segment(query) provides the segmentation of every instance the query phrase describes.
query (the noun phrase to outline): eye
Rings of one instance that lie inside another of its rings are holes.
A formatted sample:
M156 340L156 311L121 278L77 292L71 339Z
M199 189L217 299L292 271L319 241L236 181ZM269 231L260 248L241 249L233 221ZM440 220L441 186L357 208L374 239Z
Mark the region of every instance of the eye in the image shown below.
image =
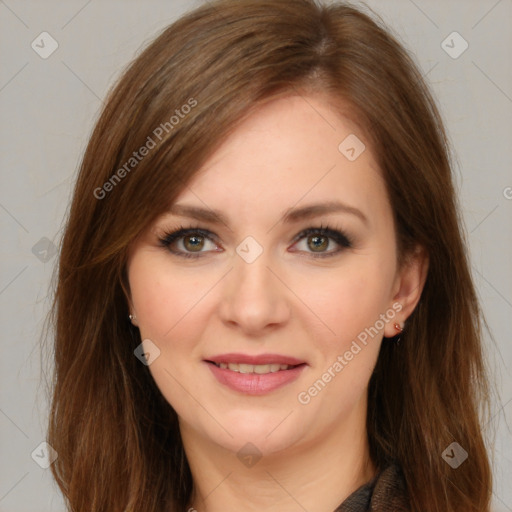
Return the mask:
M352 243L348 236L344 234L341 230L329 228L328 226L322 226L318 227L311 227L301 232L295 239L303 244L303 252L309 252L312 257L326 257L333 256L342 252L344 248L348 248L352 247ZM334 245L339 247L328 251L327 249ZM297 243L293 245L301 245Z
M160 245L179 257L193 258L198 258L209 252L222 252L218 245L216 235L209 231L200 227L180 227L176 231L170 232L166 232L159 240ZM291 252L304 252L315 258L329 257L341 253L343 249L352 247L352 243L348 236L344 234L341 230L331 228L327 226L322 226L318 227L311 227L301 232L295 237L293 247L303 243L303 247L299 249L292 249ZM335 245L334 249L326 250Z
M213 250L218 252L218 247L215 241L215 235L209 231L198 227L184 228L182 227L171 233L166 233L163 237L159 239L160 244L174 254L189 258L195 258L200 257L202 253ZM208 244L212 245L208 249Z

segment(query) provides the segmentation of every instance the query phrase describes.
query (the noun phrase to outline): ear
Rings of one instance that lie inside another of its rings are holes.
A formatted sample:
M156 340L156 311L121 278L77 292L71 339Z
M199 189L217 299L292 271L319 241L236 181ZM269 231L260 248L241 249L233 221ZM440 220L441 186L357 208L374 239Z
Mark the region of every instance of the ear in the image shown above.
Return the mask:
M385 337L395 337L400 332L393 326L398 323L402 328L407 318L412 314L420 299L428 273L429 259L427 252L422 246L416 246L416 248L408 255L397 273L393 287L392 298L394 304L400 304L402 309L394 308L397 312L394 322L387 322L384 332Z

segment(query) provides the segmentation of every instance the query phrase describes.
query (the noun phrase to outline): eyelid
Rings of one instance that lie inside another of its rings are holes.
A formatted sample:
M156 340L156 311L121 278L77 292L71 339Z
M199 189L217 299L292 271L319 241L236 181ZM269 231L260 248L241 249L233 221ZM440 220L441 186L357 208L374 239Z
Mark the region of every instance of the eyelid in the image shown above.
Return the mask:
M181 226L176 229L170 230L171 231L165 230L163 236L158 236L158 240L161 246L174 254L189 257L197 257L196 255L204 254L211 251L200 251L196 253L191 252L173 251L170 248L171 244L189 235L198 234L214 243L214 244L219 245L217 236L212 232L207 229L197 226L193 226L187 227Z
M353 246L352 237L346 234L345 230L339 227L320 224L320 226L312 226L300 231L292 240L293 245L310 235L317 234L335 242L340 248L334 251L322 252L317 253L305 251L306 255L315 258L323 258L336 255ZM196 225L187 227L183 226L170 230L164 230L163 236L157 236L161 246L173 254L178 256L182 256L188 258L198 258L209 253L218 251L204 251L192 252L174 251L170 249L171 244L189 235L198 234L217 245L220 245L218 236L209 230ZM294 250L290 252L302 253L303 251L298 251Z
M294 238L293 242L295 243L305 237L309 235L318 233L322 236L336 240L339 243L348 247L352 245L351 237L349 237L343 229L334 227L324 226L322 223L319 227L314 226L310 227L303 230Z

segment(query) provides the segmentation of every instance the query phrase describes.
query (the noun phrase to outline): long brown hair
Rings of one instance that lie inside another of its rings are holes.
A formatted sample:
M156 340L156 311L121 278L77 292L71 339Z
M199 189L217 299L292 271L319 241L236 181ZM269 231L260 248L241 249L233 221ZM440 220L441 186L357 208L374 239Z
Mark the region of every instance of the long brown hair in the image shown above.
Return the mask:
M160 393L149 372L132 353L141 340L138 330L128 321L129 288L124 270L129 245L176 198L206 159L255 107L277 95L320 91L351 105L379 163L395 216L400 262L417 243L428 251L430 262L427 280L419 304L407 322L400 344L383 343L369 386L367 428L372 458L378 468L397 460L403 470L413 512L488 512L491 493L491 470L482 433L482 405L488 402L488 390L481 344L481 315L471 277L451 174L450 153L441 117L419 71L404 49L378 20L342 2L324 6L313 0L222 0L208 3L186 15L164 30L131 64L108 97L83 157L63 238L51 321L54 329L54 377L48 441L60 456L50 468L72 512L131 511L157 512L185 510L192 490L192 478L183 450L176 414ZM454 441L470 455L456 470L446 462L441 453Z

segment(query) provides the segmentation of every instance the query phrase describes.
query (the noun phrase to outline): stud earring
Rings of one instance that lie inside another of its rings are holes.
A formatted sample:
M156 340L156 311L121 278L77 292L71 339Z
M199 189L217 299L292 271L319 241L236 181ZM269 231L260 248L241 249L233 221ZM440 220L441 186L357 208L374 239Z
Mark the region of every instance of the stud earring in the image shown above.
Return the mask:
M401 335L399 335L403 332L404 328L398 323L394 323L394 327L398 332L398 336L395 342L396 345L399 345L401 340Z
M136 316L131 314L129 314L129 318L131 322L132 320L132 323L135 318L136 320Z

